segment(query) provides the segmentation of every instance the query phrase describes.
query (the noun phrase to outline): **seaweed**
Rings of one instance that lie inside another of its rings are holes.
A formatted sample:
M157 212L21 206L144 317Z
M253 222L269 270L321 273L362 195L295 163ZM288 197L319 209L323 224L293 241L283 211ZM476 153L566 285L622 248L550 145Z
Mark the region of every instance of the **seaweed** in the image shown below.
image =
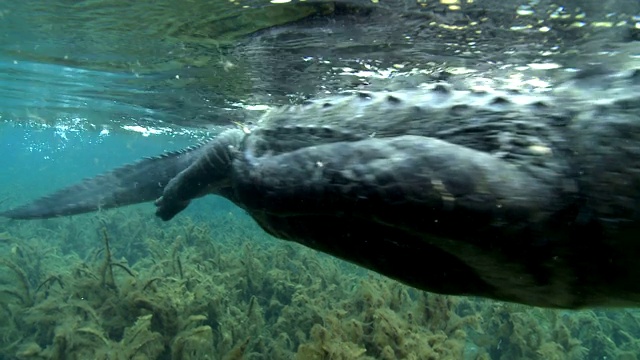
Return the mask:
M99 270L100 278L100 286L108 288L117 291L117 287L115 281L113 273L111 254L108 235L105 227L103 227L102 231L104 246L104 254L105 258Z
M129 209L55 222L11 223L0 236L0 246L5 248L0 259L0 358L43 359L91 358L96 359L309 359L546 359L633 358L640 350L640 317L635 311L553 311L491 301L424 293L297 245L278 241L263 234L249 218L233 214L218 215L206 224L185 217L169 225L146 221L136 209Z
M33 304L33 300L31 297L31 286L27 277L27 274L16 264L12 261L7 259L0 259L0 265L3 265L11 269L16 276L18 280L18 289L14 290L10 289L2 289L3 292L14 296L19 299L22 304L26 306L30 306Z

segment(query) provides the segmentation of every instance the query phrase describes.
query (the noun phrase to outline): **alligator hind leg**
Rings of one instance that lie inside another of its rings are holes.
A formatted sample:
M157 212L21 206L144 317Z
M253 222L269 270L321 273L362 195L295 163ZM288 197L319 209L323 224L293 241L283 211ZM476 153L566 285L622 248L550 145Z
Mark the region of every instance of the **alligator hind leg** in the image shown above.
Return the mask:
M211 193L218 193L224 188L230 186L230 168L233 156L245 135L241 130L234 129L222 133L208 144L199 158L190 166L169 181L161 197L156 200L156 215L166 221L171 219L187 207L192 199Z

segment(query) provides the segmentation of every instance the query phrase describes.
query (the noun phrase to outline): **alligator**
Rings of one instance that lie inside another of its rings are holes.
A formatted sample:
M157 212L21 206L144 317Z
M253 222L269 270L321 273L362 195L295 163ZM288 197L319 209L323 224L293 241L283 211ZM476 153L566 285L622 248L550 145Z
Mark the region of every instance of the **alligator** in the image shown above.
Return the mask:
M456 87L440 82L418 89L389 92L355 91L270 110L254 124L224 131L207 143L140 161L87 180L1 214L12 219L31 219L64 216L155 200L157 215L167 221L187 207L191 200L211 193L226 197L245 210L266 232L280 239L289 240L354 263L424 291L444 294L474 296L549 308L632 307L640 304L640 129L640 70L614 73L586 70L549 92L528 92L497 88Z

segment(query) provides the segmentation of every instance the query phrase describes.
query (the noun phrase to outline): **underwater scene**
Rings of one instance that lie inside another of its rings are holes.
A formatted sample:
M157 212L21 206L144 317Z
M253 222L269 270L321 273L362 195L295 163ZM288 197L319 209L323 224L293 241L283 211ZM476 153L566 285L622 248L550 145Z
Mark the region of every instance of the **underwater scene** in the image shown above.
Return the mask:
M496 110L528 121L553 112L553 99L614 94L617 113L639 120L640 4L637 0L428 0L289 1L289 0L183 0L137 1L118 0L0 2L0 211L15 208L121 166L169 152L166 159L234 130L247 135L265 130L264 139L285 138L266 154L304 142L321 142L324 135L286 124L284 135L267 133L267 120L288 113L277 109L300 105L301 119L313 119L313 103L334 109L345 129L359 119L372 124L379 118L349 103L338 106L341 94L354 94L367 100L388 91L403 95L409 88L453 96L451 110L441 120L448 132L450 123L463 122L475 104L461 89L502 89L481 114L512 100L527 110ZM548 306L544 301L520 301L516 295L450 296L406 285L412 278L438 278L439 269L428 266L400 282L392 279L395 265L420 270L422 259L406 258L416 264L392 264L390 271L368 271L367 261L377 256L366 250L365 260L286 237L291 228L260 217L253 195L239 200L223 190L195 200L169 222L156 217L155 197L28 220L0 212L0 359L640 359L640 303L629 294L630 306ZM330 216L302 220L340 233L345 222ZM139 185L140 194L156 181L153 170ZM624 75L602 86L601 75L621 71ZM621 247L632 261L640 256L637 246ZM638 193L620 192L634 201L624 210L638 209ZM545 154L551 151L535 142L526 144L529 150ZM390 130L382 125L365 138L383 137ZM89 194L94 188L72 188L79 198ZM632 155L640 155L640 145L620 148ZM637 272L618 283L631 285ZM387 102L415 101L413 95ZM157 179L159 195L168 184ZM627 236L640 239L638 227ZM97 180L106 190L110 179Z

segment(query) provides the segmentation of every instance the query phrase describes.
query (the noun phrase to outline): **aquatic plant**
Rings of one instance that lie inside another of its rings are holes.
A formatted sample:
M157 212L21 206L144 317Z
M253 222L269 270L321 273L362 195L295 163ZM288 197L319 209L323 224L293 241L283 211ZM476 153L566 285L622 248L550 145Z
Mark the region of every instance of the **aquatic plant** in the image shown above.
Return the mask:
M553 311L491 301L426 294L330 257L265 235L247 218L237 213L222 213L204 223L185 216L170 225L148 220L146 212L133 208L94 215L31 223L3 222L0 237L0 358L42 359L93 358L98 359L500 359L546 359L633 358L640 349L640 318L635 311Z

